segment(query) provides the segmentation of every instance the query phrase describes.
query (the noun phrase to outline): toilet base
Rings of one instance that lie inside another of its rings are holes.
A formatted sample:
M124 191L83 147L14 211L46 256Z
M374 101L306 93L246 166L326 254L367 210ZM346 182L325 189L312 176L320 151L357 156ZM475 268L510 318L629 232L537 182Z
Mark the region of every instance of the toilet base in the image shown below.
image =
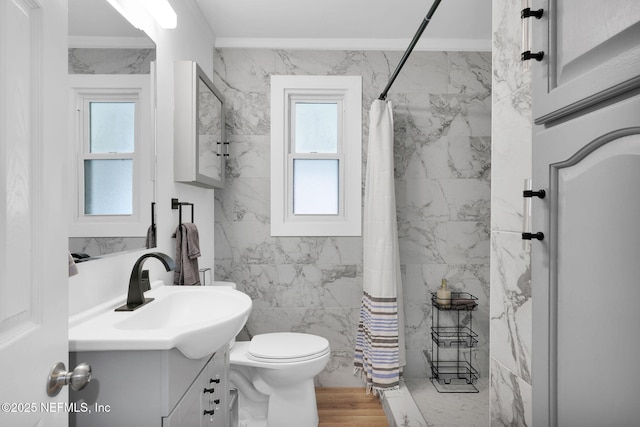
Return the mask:
M294 387L290 387L270 395L268 403L268 427L317 427L319 421L313 379L303 382Z
M315 388L313 378L277 391L271 388L260 378L255 379L256 389L250 386L236 374L234 379L239 383L232 382L232 387L238 388L238 427L317 427L319 422L315 392ZM236 373L243 371L235 367ZM263 394L268 387L269 394Z

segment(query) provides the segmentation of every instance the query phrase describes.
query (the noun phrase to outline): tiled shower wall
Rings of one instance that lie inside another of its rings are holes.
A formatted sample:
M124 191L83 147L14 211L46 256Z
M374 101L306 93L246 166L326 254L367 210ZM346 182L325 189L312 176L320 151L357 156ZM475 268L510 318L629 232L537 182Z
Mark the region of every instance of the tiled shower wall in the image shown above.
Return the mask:
M270 75L358 75L363 77L363 147L365 154L368 135L368 111L372 101L378 97L400 59L402 52L366 51L323 51L248 49L219 49L214 62L214 85L223 92L226 103L227 138L231 143L224 190L216 190L215 235L216 279L233 281L254 300L254 307L246 327L245 337L267 332L294 331L322 335L330 341L333 357L317 381L323 386L349 386L363 384L353 374L352 360L362 292L362 239L358 237L270 237ZM406 377L429 377L429 367L422 350L430 348L431 308L429 294L440 285L441 278L446 277L452 288L470 292L479 297L479 310L474 313L473 326L478 331L480 343L473 362L482 377L489 377L489 294L491 57L489 53L459 52L416 52L412 54L387 97L394 103L396 183L399 237L405 299L407 363Z
M506 0L493 0L493 93L492 138L491 257L491 354L490 409L492 426L531 426L531 331L532 327L530 255L523 247L521 236L523 229L523 200L524 178L531 178L532 144L531 89L531 72L523 67L520 60L521 46L521 26L520 11L524 6L520 1Z

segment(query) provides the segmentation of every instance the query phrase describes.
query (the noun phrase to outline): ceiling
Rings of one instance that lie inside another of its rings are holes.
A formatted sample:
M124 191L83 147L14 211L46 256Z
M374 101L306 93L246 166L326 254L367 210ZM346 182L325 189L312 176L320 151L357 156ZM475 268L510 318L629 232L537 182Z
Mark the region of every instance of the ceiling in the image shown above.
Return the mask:
M68 0L69 14L69 36L76 37L140 37L145 36L143 32L135 28L125 19L105 0Z
M196 0L216 36L216 47L296 47L384 49L405 49L426 15L433 2L432 0L324 0L320 1L296 0ZM491 0L442 0L416 49L453 50L491 50Z
M300 0L195 0L215 35L217 47L315 48L332 49L405 49L432 5L433 0L324 0L320 1ZM478 50L489 51L491 47L491 0L442 0L416 48L428 50ZM132 27L104 0L69 0L69 36L74 37L143 37L144 33Z

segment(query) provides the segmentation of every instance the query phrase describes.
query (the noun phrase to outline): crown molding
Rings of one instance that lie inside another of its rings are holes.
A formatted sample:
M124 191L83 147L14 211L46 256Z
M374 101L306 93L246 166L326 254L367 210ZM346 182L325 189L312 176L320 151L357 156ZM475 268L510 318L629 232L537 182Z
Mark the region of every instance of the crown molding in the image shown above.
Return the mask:
M68 44L69 48L139 48L156 48L155 43L147 37L109 37L87 36L68 36Z
M279 49L308 50L406 50L411 40L407 39L376 39L364 38L360 39L352 38L339 39L329 38L318 39L308 38L233 38L217 37L215 43L215 48L256 48ZM432 51L491 51L491 39L423 39L418 42L413 50Z

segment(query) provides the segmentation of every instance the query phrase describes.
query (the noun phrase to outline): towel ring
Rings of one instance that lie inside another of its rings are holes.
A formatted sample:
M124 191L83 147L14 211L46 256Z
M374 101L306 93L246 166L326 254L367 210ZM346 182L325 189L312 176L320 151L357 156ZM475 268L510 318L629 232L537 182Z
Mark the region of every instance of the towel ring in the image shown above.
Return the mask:
M179 222L178 226L183 224L182 219L182 207L185 206L190 206L191 208L191 222L194 223L194 205L193 203L185 202L181 202L176 198L172 198L171 201L171 205L173 210L179 210Z

